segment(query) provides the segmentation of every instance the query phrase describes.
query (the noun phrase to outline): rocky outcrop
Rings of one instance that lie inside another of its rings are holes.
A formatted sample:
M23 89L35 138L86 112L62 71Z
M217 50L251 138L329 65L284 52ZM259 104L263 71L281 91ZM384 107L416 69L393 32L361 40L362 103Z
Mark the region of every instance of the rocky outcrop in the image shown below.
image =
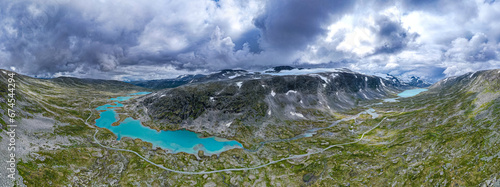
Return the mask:
M382 99L401 90L389 81L379 77L366 75L348 71L331 72L314 73L303 75L289 75L281 76L261 74L259 78L251 76L225 80L185 85L180 87L162 90L142 98L140 104L154 121L158 121L164 124L177 124L179 128L188 127L198 129L197 124L209 126L213 129L219 124L229 124L236 125L241 124L259 126L274 119L285 120L315 120L337 111L347 111L357 106L361 102L369 102L374 99Z

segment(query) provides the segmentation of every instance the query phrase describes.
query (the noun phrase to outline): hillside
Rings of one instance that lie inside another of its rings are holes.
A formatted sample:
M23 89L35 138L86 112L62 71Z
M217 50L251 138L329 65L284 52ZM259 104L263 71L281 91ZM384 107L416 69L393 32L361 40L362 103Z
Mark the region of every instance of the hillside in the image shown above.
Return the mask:
M153 127L157 129L179 129L186 128L191 130L198 131L202 129L210 134L226 137L240 136L249 138L268 139L295 135L312 127L308 123L324 126L335 121L334 113L354 111L357 106L390 96L395 95L401 89L386 80L378 77L365 75L348 71L317 73L302 75L288 75L282 76L262 75L258 78L254 76L246 78L241 77L234 80L230 79L221 81L216 81L187 85L171 89L166 89L142 98L139 108L144 107L153 121L158 122Z
M92 111L91 104L106 103L108 98L146 90L148 89L117 81L83 79L71 78L39 79L15 73L13 77L16 88L14 92L16 101L14 108L16 115L13 125L17 125L16 132L16 157L19 161L17 167L18 184L24 183L29 186L36 185L48 186L50 181L36 177L30 178L27 173L36 176L47 176L55 182L62 179L53 175L56 170L32 170L31 165L23 165L22 160L29 161L36 157L31 156L53 152L77 150L75 147L92 147L91 143L88 138L92 136L92 129L85 123ZM11 124L7 115L8 106L7 97L10 93L7 89L9 74L14 72L6 70L0 70L0 122L1 126L0 141L2 145L0 149L0 157L7 158L10 153L7 149L9 140L6 125ZM0 180L0 186L12 186L6 175L1 175ZM7 168L7 162L1 162L0 167ZM59 163L63 160L53 158L54 163ZM22 182L22 177L29 177ZM93 115L92 119L98 117Z

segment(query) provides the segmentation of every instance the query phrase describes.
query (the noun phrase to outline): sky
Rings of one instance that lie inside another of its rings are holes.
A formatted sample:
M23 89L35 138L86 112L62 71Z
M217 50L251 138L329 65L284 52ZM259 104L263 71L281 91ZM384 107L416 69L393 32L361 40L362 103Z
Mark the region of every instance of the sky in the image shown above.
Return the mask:
M280 65L291 65L303 67L319 67L346 68L366 74L390 74L404 77L418 76L431 82L444 78L478 70L500 68L500 3L493 0L460 1L454 0L355 0L342 1L328 0L172 0L151 0L147 1L127 0L90 0L80 1L58 0L25 1L0 0L0 68L32 76L45 77L72 76L76 77L123 80L138 80L171 78L184 74L210 73L223 69L240 69L259 70Z

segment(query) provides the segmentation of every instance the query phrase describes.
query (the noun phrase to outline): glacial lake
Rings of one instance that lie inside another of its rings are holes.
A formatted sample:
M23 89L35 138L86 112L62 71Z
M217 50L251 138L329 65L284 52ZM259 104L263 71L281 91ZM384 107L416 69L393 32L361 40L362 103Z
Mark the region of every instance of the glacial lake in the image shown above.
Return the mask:
M406 90L398 94L397 96L402 97L412 97L420 93L428 90L429 89L422 88L420 89L416 89Z
M118 121L119 117L114 108L123 107L123 105L117 102L113 102L116 105L108 104L96 108L100 113L100 117L96 121L96 126L108 129L118 137L117 140L119 140L123 137L129 137L133 139L139 138L143 141L149 142L153 144L153 148L158 147L163 149L167 149L172 153L184 152L191 154L197 154L199 150L203 150L206 155L218 154L225 151L236 148L243 148L242 144L236 141L215 137L200 138L201 135L187 130L165 131L158 131L142 125L140 120L136 120L130 117L127 118L117 126L112 126L112 124ZM117 101L124 101L133 98L130 96L124 97L111 98L110 100ZM141 92L128 95L135 95L133 96L140 95L149 94L149 92Z
M398 94L397 93L398 98L391 98L384 99L383 102L399 102L399 100L397 99L400 97L404 98L408 97L412 97L419 94L420 93L429 90L424 88L418 88L420 89L416 89L406 90ZM378 103L381 104L383 103Z

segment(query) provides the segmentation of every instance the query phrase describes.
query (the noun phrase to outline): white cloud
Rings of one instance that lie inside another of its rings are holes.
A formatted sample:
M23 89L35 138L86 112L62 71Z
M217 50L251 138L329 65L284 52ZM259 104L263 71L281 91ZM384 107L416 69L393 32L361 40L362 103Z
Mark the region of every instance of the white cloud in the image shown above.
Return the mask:
M336 49L341 51L354 53L359 56L362 57L375 52L375 45L374 47L375 39L375 35L367 28L355 28L350 32L345 34L345 39L338 45Z
M476 33L470 40L465 38L458 38L452 41L450 47L444 54L446 59L443 63L443 67L446 67L445 74L451 76L462 74L473 71L492 68L496 68L500 67L500 63L498 60L498 56L500 49L500 44L492 43L485 34L481 33Z
M451 48L446 51L445 55L449 60L454 61L466 61L470 62L481 61L485 61L495 59L496 57L497 50L495 45L488 42L486 35L482 33L477 33L469 40L465 38L458 38L453 41L451 45Z
M226 68L249 68L280 65L290 65L294 62L313 64L332 63L336 67L346 67L357 71L414 75L420 74L432 78L453 75L475 70L499 67L498 56L500 45L500 2L486 2L481 0L453 2L447 1L392 1L322 2L308 3L289 1L256 0L244 1L232 0L216 1L209 0L175 1L152 0L147 3L131 0L117 1L72 1L44 2L28 1L8 1L7 5L0 7L0 68L17 67L18 71L33 75L73 75L83 77L92 77L124 79L141 76L132 70L137 70L145 77L156 78L146 72L159 73L158 78L165 78L165 74L213 71ZM322 9L324 3L335 5L335 11Z

